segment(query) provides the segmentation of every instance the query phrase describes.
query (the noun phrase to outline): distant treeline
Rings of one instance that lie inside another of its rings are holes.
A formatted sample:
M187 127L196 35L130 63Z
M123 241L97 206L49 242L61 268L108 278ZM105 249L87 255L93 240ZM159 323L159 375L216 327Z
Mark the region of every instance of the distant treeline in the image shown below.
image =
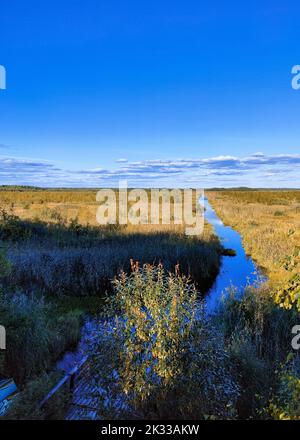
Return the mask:
M263 191L300 191L300 188L260 188L240 187L232 187L228 188L216 187L214 188L207 188L206 191L215 191L213 192L220 191L246 191L250 192L250 191L254 192Z
M95 191L98 189L96 188L82 188L84 187L78 188L66 188L60 187L62 188L47 187L43 187L20 185L0 185L0 191L52 191Z
M86 187L75 188L69 187L71 188L65 187L42 187L26 185L0 185L0 191L76 191L80 192L81 191L96 191L102 188L100 186L96 188ZM231 187L227 188L223 187L214 187L204 189L207 191L300 191L300 188L255 188L245 187ZM152 188L143 188L147 190ZM112 189L118 189L117 187L115 188L112 187ZM165 188L168 189L175 189L173 188ZM134 188L128 188L129 190Z

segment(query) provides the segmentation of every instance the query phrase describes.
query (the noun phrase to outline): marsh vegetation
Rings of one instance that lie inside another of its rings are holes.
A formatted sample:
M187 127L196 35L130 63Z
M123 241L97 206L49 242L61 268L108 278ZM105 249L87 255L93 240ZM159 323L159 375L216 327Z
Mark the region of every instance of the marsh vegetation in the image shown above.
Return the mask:
M22 391L7 417L14 418L48 418L63 417L63 411L56 399L47 415L36 410L35 402L42 398L53 384L52 372L56 361L63 352L76 346L85 313L102 314L95 342L90 353L92 378L100 391L96 396L99 417L120 418L244 418L300 419L299 399L300 379L298 352L291 352L291 328L298 323L297 295L297 277L299 273L299 192L263 192L229 191L208 193L209 200L221 218L242 233L246 249L268 273L270 281L259 288L246 287L243 297L238 299L233 288L214 315L209 317L201 312L203 296L219 270L221 253L226 253L208 225L200 238L184 236L182 227L175 225L126 227L118 225L98 227L95 223L95 191L33 191L16 189L0 191L2 211L0 222L1 256L1 323L7 327L9 338L7 351L0 361L1 375L14 377ZM113 322L115 332L109 331Z
M69 211L68 203L76 201L82 210L89 213L90 204L95 197L95 192L2 191L0 195L1 202L0 223L0 236L2 253L1 278L1 324L6 326L8 336L7 349L1 356L0 372L1 376L14 378L21 389L45 371L51 372L57 359L66 351L76 347L80 334L80 328L87 313L97 314L103 309L103 296L113 294L112 281L122 270L130 274L130 259L134 258L142 263L163 264L166 270L172 271L179 262L182 272L192 277L200 292L204 293L212 282L219 268L221 248L211 229L207 227L203 237L187 237L184 233L183 228L175 225L152 226L148 229L144 226L134 228L118 225L100 226L95 224L96 202L94 206L93 217L94 225L87 222L79 223L78 212ZM57 206L52 205L54 198L60 207L60 213ZM68 213L65 217L62 212Z

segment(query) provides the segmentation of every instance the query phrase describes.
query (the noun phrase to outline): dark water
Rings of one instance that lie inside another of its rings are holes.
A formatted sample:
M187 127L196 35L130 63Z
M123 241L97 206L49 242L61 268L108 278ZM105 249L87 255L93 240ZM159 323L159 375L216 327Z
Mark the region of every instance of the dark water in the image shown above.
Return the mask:
M220 303L223 295L226 295L231 288L234 288L238 294L242 294L243 290L250 285L258 285L267 279L260 273L251 257L247 256L243 247L241 235L230 227L224 225L211 206L206 198L200 200L200 204L205 207L205 220L213 226L216 234L224 247L232 249L236 252L236 256L222 256L220 271L212 287L207 294L206 299L206 304L208 312L214 311Z

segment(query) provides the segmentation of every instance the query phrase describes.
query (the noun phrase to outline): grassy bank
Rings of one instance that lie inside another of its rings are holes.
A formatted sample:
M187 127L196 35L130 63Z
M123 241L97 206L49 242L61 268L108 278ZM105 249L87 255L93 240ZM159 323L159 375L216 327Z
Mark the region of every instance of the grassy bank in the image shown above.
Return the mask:
M271 286L276 287L281 283L286 281L291 275L285 269L285 262L293 255L300 245L300 191L231 191L226 191L206 192L209 200L215 210L224 223L231 226L241 233L246 252L254 258L260 266L266 270L271 282Z
M229 348L240 366L242 381L242 408L247 408L246 416L251 406L254 417L300 420L300 408L299 404L300 376L299 351L291 346L292 336L292 328L299 323L300 301L299 303L300 283L300 191L244 191L216 191L207 193L210 202L224 223L231 226L241 233L245 249L268 274L269 282L261 289L252 289L244 295L242 301L236 302L227 301L223 310L224 335L227 339L229 330Z

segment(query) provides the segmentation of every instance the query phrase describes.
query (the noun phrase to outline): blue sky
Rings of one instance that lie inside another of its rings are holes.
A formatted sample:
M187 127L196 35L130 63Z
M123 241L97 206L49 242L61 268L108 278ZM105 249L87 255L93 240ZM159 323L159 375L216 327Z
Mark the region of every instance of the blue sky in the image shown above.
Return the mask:
M130 186L233 186L300 187L300 91L291 88L291 67L300 63L300 5L295 1L176 1L154 0L150 2L126 0L13 1L1 4L0 19L0 64L5 66L7 73L7 90L0 90L0 184L28 184L44 186L115 186L120 179L127 179Z

